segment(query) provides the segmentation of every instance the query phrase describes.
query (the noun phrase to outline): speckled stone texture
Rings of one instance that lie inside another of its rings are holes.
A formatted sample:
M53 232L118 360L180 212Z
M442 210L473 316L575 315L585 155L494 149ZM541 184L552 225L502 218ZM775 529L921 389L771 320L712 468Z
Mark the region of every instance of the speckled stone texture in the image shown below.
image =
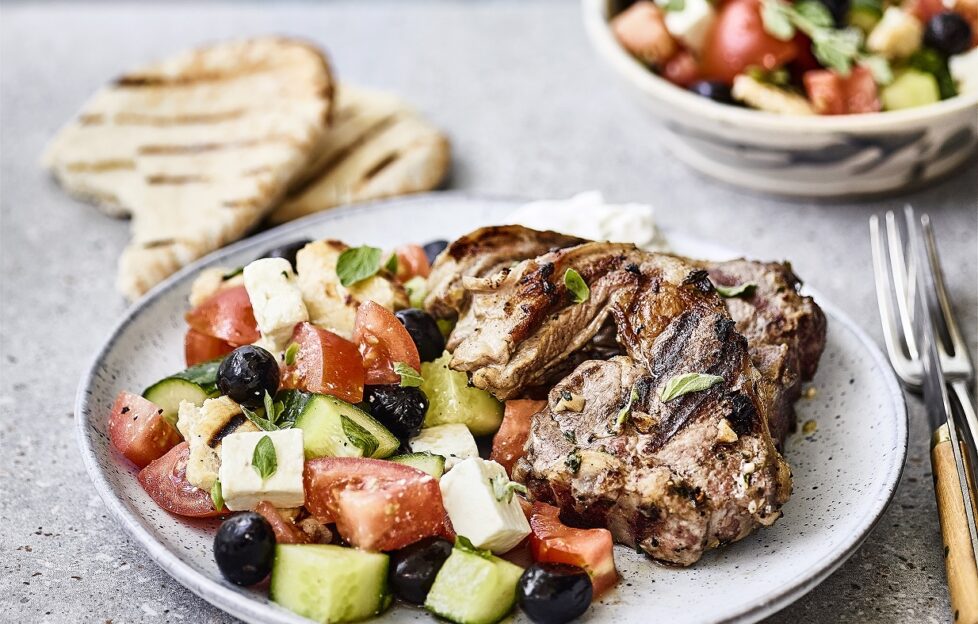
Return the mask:
M564 196L583 189L602 189L610 199L653 202L663 224L750 250L759 258L790 258L799 273L851 315L877 340L881 338L873 291L866 220L870 214L910 202L933 215L952 292L974 358L978 312L978 158L946 182L906 197L860 202L826 203L791 202L743 193L708 181L681 165L658 146L654 130L590 53L575 2L533 3L515 0L505 3L365 3L242 5L168 4L6 4L0 10L0 152L0 252L2 259L0 334L0 553L0 620L19 622L226 622L232 620L168 578L120 532L89 483L75 445L71 409L80 373L126 305L114 290L115 261L126 240L126 226L64 196L36 165L44 143L96 87L125 68L202 41L254 33L289 33L325 44L342 79L397 91L450 133L456 151L452 187L479 192L537 197ZM774 622L946 622L950 619L922 405L910 398L911 446L905 474L895 500L863 548L826 582L769 621Z

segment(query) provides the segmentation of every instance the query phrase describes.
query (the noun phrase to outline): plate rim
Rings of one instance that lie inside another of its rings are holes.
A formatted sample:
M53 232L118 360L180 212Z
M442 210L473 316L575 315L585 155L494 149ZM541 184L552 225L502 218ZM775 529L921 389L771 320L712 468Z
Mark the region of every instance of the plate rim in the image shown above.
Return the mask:
M247 621L304 622L308 620L269 603L263 603L242 595L230 587L195 570L154 537L124 505L99 466L95 451L87 436L89 422L85 408L101 362L107 357L122 333L142 312L189 275L196 272L207 263L316 222L326 222L396 204L411 204L423 202L469 201L523 203L532 200L512 195L443 191L359 203L313 214L269 229L212 252L181 269L155 286L139 300L127 308L86 365L76 392L74 407L76 440L87 473L100 497L120 525L163 571L200 598L231 615ZM819 305L826 314L853 334L882 373L884 384L895 412L897 461L892 461L884 478L882 492L859 521L857 530L847 536L833 552L827 553L812 566L814 572L790 585L780 587L759 598L737 613L714 621L719 622L753 622L780 610L809 592L843 564L857 551L881 519L892 500L900 483L908 452L909 422L905 397L890 364L879 347L856 322L813 288L806 287L808 293L818 298ZM745 255L714 242L667 229L667 237L707 244L734 257Z

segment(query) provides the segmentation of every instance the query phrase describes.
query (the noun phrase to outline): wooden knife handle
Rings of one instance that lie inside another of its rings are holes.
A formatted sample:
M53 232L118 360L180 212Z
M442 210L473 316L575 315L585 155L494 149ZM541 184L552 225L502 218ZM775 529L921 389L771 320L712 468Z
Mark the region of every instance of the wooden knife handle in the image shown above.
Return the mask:
M938 508L943 539L947 578L954 622L958 624L978 624L978 569L972 548L953 450L946 426L942 426L935 434L931 454Z

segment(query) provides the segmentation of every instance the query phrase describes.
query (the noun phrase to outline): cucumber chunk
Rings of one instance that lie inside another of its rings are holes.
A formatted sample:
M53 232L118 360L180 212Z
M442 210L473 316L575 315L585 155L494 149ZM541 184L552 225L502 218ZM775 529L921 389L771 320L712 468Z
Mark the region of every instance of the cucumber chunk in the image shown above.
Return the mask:
M437 479L441 477L445 471L445 459L443 456L428 452L413 453L398 455L390 458L391 461L407 465L427 473Z
M277 545L268 595L273 601L298 614L317 622L328 623L353 622L379 614L389 606L391 599L387 584L388 556L380 553L373 553L331 545Z
M291 390L280 393L277 398L285 404L281 418L286 422L292 421L295 427L303 430L304 450L307 459L325 456L343 456L385 458L394 453L401 444L394 435L368 414L351 404L331 396Z
M524 570L520 567L483 551L461 547L457 544L437 575L425 602L425 608L438 615L459 624L493 624L506 616L515 604L517 583Z
M907 69L891 83L882 89L881 98L884 110L898 110L922 106L940 101L940 92L937 80L932 74L913 69Z
M427 294L427 282L426 278L419 276L415 276L404 283L404 287L407 292L410 306L414 308L424 309L424 300Z
M199 407L205 400L211 396L205 389L196 383L176 377L169 377L152 385L143 392L143 397L159 406L163 411L162 417L172 425L176 425L180 401L189 401Z
M850 5L848 16L848 20L850 25L860 29L866 34L870 32L882 18L883 10L882 2L879 0L853 0Z
M490 435L499 429L503 415L503 405L487 392L469 385L467 375L463 372L453 370L448 366L452 356L446 351L439 359L422 363L422 376L424 380L421 386L429 400L429 408L425 418L424 426L429 427L443 424L460 423L467 425L474 436Z

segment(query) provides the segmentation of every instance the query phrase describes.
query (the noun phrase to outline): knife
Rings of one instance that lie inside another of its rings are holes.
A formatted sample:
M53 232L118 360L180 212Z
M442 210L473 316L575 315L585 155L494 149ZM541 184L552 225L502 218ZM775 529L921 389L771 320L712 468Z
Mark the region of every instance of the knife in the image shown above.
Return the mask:
M960 436L951 408L937 344L939 338L934 321L935 311L939 309L936 297L936 284L930 251L924 243L919 223L908 209L906 216L915 267L914 328L923 368L923 395L928 418L933 434L931 454L941 528L944 541L945 564L955 622L978 624L978 527L976 523L975 501L972 494L966 448L969 442Z

